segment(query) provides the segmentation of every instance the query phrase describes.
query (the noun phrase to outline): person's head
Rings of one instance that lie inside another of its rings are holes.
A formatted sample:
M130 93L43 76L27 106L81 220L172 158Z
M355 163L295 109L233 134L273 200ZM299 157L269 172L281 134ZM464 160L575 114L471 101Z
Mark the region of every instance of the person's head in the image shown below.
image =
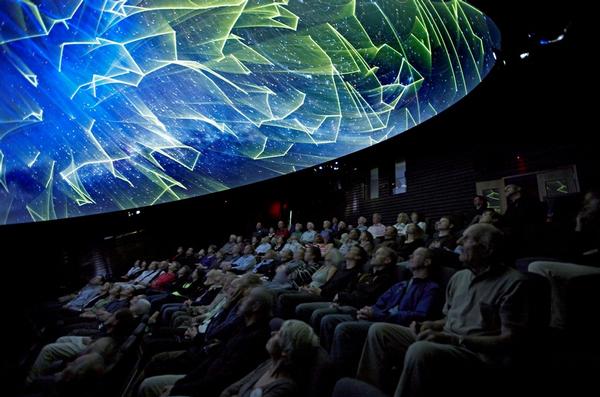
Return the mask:
M229 242L231 243L235 243L237 238L238 237L234 234L231 234L229 237Z
M252 236L251 239L251 244L253 245L257 245L259 242L259 238L256 236Z
M151 303L146 299L138 299L134 302L132 301L129 308L132 313L135 317L140 317L145 315L149 313L151 308Z
M420 220L420 214L418 212L414 211L412 213L411 211L410 218L412 223L418 223Z
M280 254L280 258L282 262L286 262L292 260L293 256L293 252L289 249L283 249Z
M179 246L177 249L177 254L183 254L184 250L184 247L183 246Z
M109 290L109 296L113 297L114 298L119 297L121 292L121 285L119 284L114 284Z
M482 214L479 220L479 223L491 224L493 225L497 224L500 220L500 214L493 209L486 209Z
M332 217L332 224L338 224L338 222L339 222L337 217Z
M433 257L433 252L427 248L421 247L416 249L410 257L409 262L409 266L414 278L426 278L430 276Z
M325 230L330 229L332 225L330 221L329 220L325 220L324 222L323 220L323 229Z
M424 231L417 225L418 224L412 223L407 226L406 231L407 236L412 236L413 239L419 239L423 237Z
M305 248L301 247L303 248L297 248L293 255L293 259L296 261L302 261L305 255Z
M518 186L514 184L509 184L504 188L506 198L511 201L514 201L518 199L521 195L521 187Z
M384 237L387 239L396 239L397 237L397 229L393 226L387 226L385 229Z
M340 237L340 240L342 244L345 244L348 240L348 238L349 234L347 233L342 233Z
M454 226L453 222L449 216L442 216L438 222L437 225L437 230L440 232L447 232L451 230Z
M396 252L392 249L384 246L377 249L373 258L371 264L375 270L379 270L396 264L397 260L397 256Z
M325 242L325 240L323 236L319 234L317 234L314 239L314 243L317 244L324 244Z
M296 232L301 232L303 229L303 225L300 223L296 223L294 228Z
M362 231L364 232L361 232L359 240L362 242L373 242L373 236L370 232L366 231Z
M113 285L109 282L104 282L106 283L103 283L100 289L100 293L103 294L105 294L109 292L112 286Z
M270 244L270 238L268 237L263 237L261 240L261 244Z
M233 256L236 256L240 254L241 250L241 246L238 244L234 244L231 250Z
M185 278L190 275L191 271L191 268L188 266L186 265L177 270L177 274L178 278Z
M270 227L269 230L269 234L271 235L275 233L275 229L274 227Z
M293 367L304 361L305 358L312 356L319 345L319 340L317 336L309 325L299 320L285 320L278 331L274 332L267 343L266 348L272 359L280 363L278 370L284 371L289 373L294 371Z
M243 236L239 235L241 236L237 236L236 239L236 243L239 244L243 243L244 239L243 241Z
M130 309L126 308L118 310L114 313L103 323L107 333L114 337L121 338L126 337L132 333L137 324L137 321L134 316Z
M359 266L365 264L368 259L368 255L364 248L358 245L356 245L351 247L348 251L345 256L346 262L354 263Z
M266 318L270 317L272 313L273 303L273 295L268 290L263 287L252 287L242 299L238 309L238 313L247 319L254 318L252 319Z
M133 297L135 290L133 287L126 285L125 285L121 287L120 294L119 298L122 300L129 300Z
M273 249L270 249L266 251L263 257L263 259L269 260L274 259L276 258L277 254Z
M256 225L256 227L255 227L257 231L261 231L262 229L262 224L261 222L257 222Z
M358 241L358 240L360 236L358 229L353 229L349 231L348 235L348 239L354 241Z
M280 220L279 222L278 220L278 229L285 229L285 224L284 222Z
M332 248L328 250L328 251L325 255L324 260L325 258L325 264L330 265L332 265L338 268L340 268L342 263L344 262L344 256L340 253L338 249L334 248Z
M252 255L254 253L254 249L253 249L252 245L247 245L244 247L243 254L246 255Z
M233 280L230 286L231 294L232 301L236 301L236 297L241 297L245 295L250 289L261 285L262 283L260 276L252 273L247 273Z
M196 281L200 279L202 275L200 270L201 269L197 268L192 271L191 276L190 276L192 281Z
M597 207L600 200L600 195L598 192L594 191L589 191L584 195L583 202L583 206L586 207L595 206Z
M360 216L357 221L358 225L360 226L364 226L366 224L367 220L364 216Z
M314 223L312 222L307 222L307 230L310 231L314 230Z
M179 266L177 262L171 262L168 266L168 272L173 273L177 272L179 268Z
M207 286L211 286L219 283L222 278L223 274L223 273L218 270L214 269L207 272L206 277L204 281L204 285Z
M140 263L140 269L144 270L148 267L148 263L144 260L143 259Z
M488 205L486 197L482 195L475 195L473 199L473 204L476 209L483 208L487 208L487 204Z
M468 267L474 269L480 269L492 265L501 261L503 252L502 253L504 240L502 232L494 226L487 224L478 223L469 227L464 231L463 236L459 239L459 243L464 247L458 259Z
M338 230L345 230L347 227L346 223L343 221L339 221L338 224Z
M315 246L308 246L305 252L304 261L308 263L312 263L320 261L321 257L321 252L319 248Z
M406 224L410 222L410 219L407 213L403 212L402 212L400 213L399 213L396 220L398 224Z
M161 261L158 266L158 269L165 271L169 268L170 264L168 261Z
M296 235L291 235L288 240L288 243L297 243L298 241L298 236Z
M208 250L207 248L207 253L210 255L215 253L216 252L218 248L217 246L213 244L214 245L209 245Z
M380 214L378 213L374 213L372 216L372 221L374 225L382 223L381 222L382 218Z
M194 249L193 247L189 247L186 251L186 256L190 256L194 255Z

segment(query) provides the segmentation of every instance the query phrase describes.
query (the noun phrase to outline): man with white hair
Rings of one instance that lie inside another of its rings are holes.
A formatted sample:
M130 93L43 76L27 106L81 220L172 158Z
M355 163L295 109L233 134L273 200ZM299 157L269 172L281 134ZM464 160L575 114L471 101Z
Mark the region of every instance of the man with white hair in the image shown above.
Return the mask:
M300 240L304 244L313 242L317 234L315 230L314 229L314 223L312 222L308 222L307 225L307 229L306 231L302 233Z
M395 397L434 395L443 390L445 394L453 395L456 390L449 393L448 388L452 385L468 386L470 382L460 382L467 375L463 368L468 367L474 370L488 366L503 366L528 327L529 314L526 299L526 276L502 263L503 234L491 224L476 224L466 229L460 241L464 248L459 258L466 268L457 272L451 279L447 288L443 319L435 321L426 321L421 324L412 323L410 327L379 323L371 325L358 370L358 377L383 389L390 380L389 367L394 366L404 367L395 393Z

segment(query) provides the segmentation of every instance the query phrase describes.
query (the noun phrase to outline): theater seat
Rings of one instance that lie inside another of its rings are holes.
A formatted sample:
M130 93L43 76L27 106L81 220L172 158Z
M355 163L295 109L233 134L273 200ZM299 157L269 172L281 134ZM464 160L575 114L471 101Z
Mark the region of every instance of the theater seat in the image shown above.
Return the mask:
M384 393L380 390L373 386L365 382L352 378L341 378L336 384L333 392L332 397L361 397L365 396L374 397L388 397L388 395Z

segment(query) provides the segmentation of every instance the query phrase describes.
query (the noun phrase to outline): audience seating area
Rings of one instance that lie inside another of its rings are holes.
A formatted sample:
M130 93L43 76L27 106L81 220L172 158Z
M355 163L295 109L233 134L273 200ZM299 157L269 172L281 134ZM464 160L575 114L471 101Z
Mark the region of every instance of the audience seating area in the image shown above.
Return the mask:
M509 209L502 215L488 209L483 198L477 197L472 215L462 225L452 216L443 216L428 228L417 213L401 213L394 225L383 225L380 214L349 220L327 219L318 228L310 221L287 225L282 221L269 229L259 222L251 232L231 235L221 246L212 245L198 249L179 247L170 258L141 258L117 278L108 280L98 274L77 292L41 305L34 320L40 339L24 363L23 396L245 396L426 396L443 392L450 395L499 395L528 393L558 395L579 389L600 364L600 345L596 337L600 279L598 194L588 192L572 229L562 231L572 242L569 255L539 257L537 237L542 236L545 219L534 214L517 187L507 187Z

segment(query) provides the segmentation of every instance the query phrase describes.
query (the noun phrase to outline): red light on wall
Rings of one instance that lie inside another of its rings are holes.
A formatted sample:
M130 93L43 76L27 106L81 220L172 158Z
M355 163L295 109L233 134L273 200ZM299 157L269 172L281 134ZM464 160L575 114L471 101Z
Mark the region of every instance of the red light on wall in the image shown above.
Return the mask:
M269 213L272 218L276 219L280 219L281 217L282 206L280 202L277 201L277 202L272 203L269 209Z
M527 167L525 159L522 156L518 155L516 156L517 164L517 169L520 174L526 173L527 171Z

